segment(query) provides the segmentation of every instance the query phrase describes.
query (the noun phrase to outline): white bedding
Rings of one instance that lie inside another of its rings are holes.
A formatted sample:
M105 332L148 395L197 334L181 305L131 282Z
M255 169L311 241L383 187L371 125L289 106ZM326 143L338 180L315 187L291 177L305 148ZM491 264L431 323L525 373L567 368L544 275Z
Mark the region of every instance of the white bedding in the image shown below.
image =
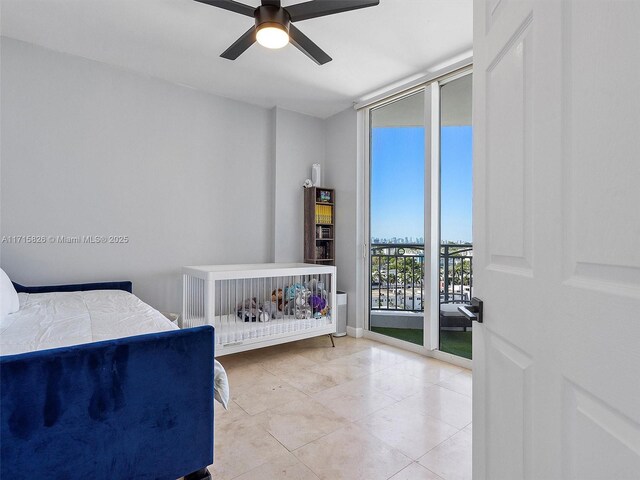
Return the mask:
M30 351L61 347L119 338L148 333L173 330L178 328L159 312L130 293L118 290L99 290L83 292L64 292L33 294L19 293L20 307L19 311L0 319L0 355L16 354Z
M16 312L0 318L0 355L7 355L120 338L149 333L174 330L179 328L162 314L130 293L118 290L98 290L82 292L62 292L35 294L19 293L20 309ZM214 359L214 395L226 408L229 397L229 387L226 373L221 365Z

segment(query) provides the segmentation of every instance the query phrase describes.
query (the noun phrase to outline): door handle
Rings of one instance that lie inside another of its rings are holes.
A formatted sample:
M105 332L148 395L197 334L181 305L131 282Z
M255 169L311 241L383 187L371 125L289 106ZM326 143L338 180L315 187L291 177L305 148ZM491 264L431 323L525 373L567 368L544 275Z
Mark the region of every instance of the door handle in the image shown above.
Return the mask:
M472 297L470 305L459 306L458 308L459 312L463 314L467 318L472 321L476 321L479 323L483 323L483 301L476 297Z

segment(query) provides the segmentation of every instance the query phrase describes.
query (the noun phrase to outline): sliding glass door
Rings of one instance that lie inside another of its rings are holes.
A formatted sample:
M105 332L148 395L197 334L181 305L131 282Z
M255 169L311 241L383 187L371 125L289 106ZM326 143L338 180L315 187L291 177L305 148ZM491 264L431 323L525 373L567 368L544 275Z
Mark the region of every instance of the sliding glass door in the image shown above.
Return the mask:
M370 269L371 278L369 295L370 305L370 331L423 346L424 328L424 274L425 270L424 251L425 149L425 92L421 91L402 97L370 111Z
M473 264L472 221L472 127L471 123L472 105L472 75L468 74L440 85L440 268L439 349L444 352L471 359L472 322L458 311L460 304L468 304L473 294L472 270Z
M472 182L471 71L467 70L414 88L410 91L381 101L367 109L368 159L368 236L368 329L374 336L379 335L416 345L471 359L472 324L459 311L460 306L469 302L473 294L472 268L473 252L471 220Z

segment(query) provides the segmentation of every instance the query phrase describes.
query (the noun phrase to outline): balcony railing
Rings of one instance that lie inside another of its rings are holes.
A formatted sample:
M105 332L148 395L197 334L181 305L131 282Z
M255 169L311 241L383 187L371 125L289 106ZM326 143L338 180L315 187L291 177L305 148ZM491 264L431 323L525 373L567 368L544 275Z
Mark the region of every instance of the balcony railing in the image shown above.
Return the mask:
M411 311L418 312L423 310L425 264L423 244L373 244L371 248L371 288L370 305L372 310L395 311ZM472 244L442 244L440 250L440 303L467 302L472 294L472 273L473 249Z
M472 296L473 282L473 248L472 244L442 244L440 250L440 303L447 303L468 302Z

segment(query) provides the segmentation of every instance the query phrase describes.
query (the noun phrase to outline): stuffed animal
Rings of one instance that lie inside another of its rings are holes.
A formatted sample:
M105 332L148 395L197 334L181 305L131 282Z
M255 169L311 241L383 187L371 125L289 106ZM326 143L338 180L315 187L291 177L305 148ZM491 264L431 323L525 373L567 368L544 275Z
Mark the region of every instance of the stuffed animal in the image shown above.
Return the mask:
M300 307L307 306L309 303L309 299L311 295L310 291L306 289L298 290L295 296L295 302L296 306Z
M280 312L284 311L284 293L282 289L279 288L272 291L272 295L271 298L272 302L278 303L277 304L277 308Z
M301 284L297 283L290 286L286 289L286 300L289 301L294 300L298 292L306 290L305 289L305 287Z
M296 319L307 319L312 318L312 311L311 309L308 305L301 308L296 309L296 313L295 315Z
M288 301L290 302L286 302L284 309L284 314L287 316L294 316L295 314L296 306L294 301Z
M297 319L305 319L312 318L313 313L310 305L309 304L309 299L312 293L304 287L300 286L302 288L297 288L295 296L291 300L286 303L285 314L295 317Z
M259 305L255 297L244 301L237 305L236 310L237 316L247 322L267 322L271 320L271 314L265 310L263 305Z
M278 307L278 303L275 301L265 301L261 306L261 311L268 315L270 319L280 319L284 317L284 315L280 308Z
M297 305L295 300L286 303L285 311L285 315L293 317L297 319L307 319L312 317L312 309L308 304L304 305Z
M307 288L314 294L325 297L326 299L327 293L324 287L324 282L320 281L316 278L312 278L306 285Z
M253 298L245 300L236 306L236 313L238 317L242 319L246 322L253 322L258 321L259 316L261 312L260 311L255 297Z
M322 311L326 306L327 304L326 299L318 295L311 295L309 298L309 303L314 313L318 313Z

